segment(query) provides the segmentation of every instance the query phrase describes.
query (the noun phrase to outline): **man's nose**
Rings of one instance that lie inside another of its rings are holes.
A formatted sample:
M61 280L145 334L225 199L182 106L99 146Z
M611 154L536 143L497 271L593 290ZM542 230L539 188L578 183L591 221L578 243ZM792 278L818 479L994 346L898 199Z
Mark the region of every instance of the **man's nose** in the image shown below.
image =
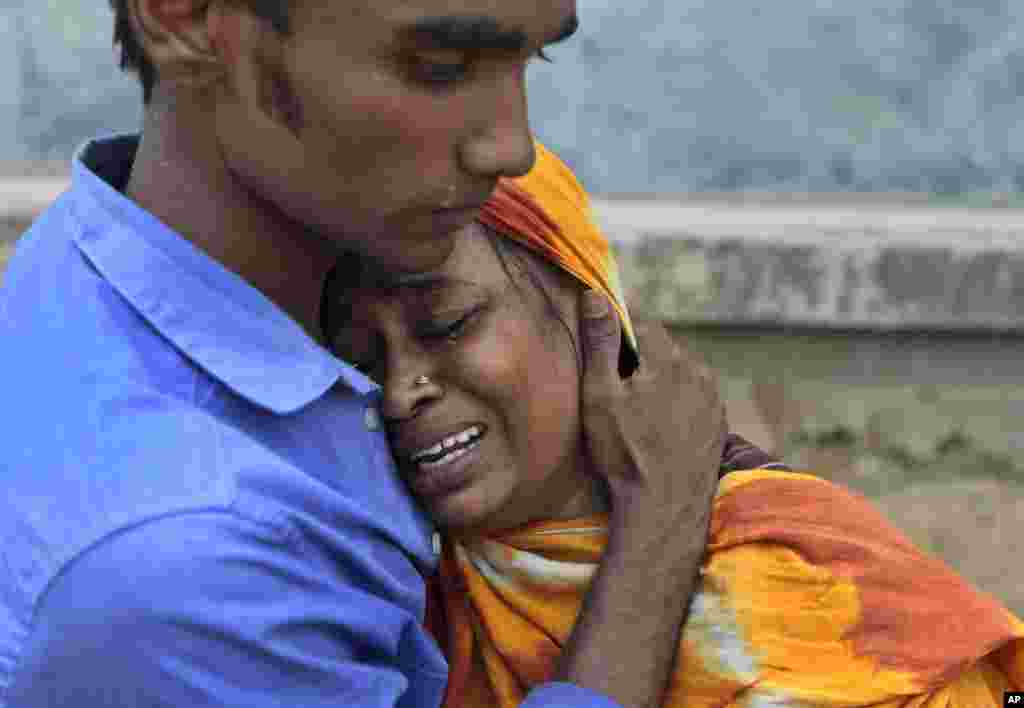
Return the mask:
M463 144L461 150L464 169L475 175L493 178L522 176L532 168L536 158L533 140L529 126L524 65L497 76L479 98L481 121L477 129Z

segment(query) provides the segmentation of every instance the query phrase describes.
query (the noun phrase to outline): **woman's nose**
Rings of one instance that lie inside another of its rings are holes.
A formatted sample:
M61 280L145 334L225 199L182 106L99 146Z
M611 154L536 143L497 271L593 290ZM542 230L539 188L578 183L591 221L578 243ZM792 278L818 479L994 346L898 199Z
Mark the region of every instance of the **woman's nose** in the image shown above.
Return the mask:
M440 399L443 395L443 388L431 378L423 374L404 373L388 377L385 382L381 404L381 412L385 419L402 420L413 417L432 401Z

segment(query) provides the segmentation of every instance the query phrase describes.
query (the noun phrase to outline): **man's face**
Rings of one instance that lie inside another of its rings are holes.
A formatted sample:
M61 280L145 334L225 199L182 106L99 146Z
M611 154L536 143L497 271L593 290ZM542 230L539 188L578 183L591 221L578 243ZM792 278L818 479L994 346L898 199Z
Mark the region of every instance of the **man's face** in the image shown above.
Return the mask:
M228 89L215 117L218 142L228 166L249 188L335 245L355 250L392 268L415 271L438 267L451 251L455 231L473 220L500 176L519 176L530 169L535 158L528 124L524 81L526 65L544 46L565 37L575 29L575 0L293 0L290 33L281 36L266 23L234 40L238 53L229 60Z

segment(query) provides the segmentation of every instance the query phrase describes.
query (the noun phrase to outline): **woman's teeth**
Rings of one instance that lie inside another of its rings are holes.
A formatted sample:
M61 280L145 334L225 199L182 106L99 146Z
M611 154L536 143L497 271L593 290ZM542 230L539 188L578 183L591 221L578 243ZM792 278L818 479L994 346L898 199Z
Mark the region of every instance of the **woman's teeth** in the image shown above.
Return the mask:
M465 445L481 436L482 431L479 426L473 426L457 434L446 437L440 442L428 448L415 452L410 456L410 460L415 463L419 463L422 458L434 457L458 445ZM445 455L438 460L423 464L437 465L442 464L455 452L464 452L466 448L461 448Z
M439 459L431 461L420 461L416 463L420 469L427 470L439 467L446 465L471 451L479 444L475 439L471 444L454 449Z

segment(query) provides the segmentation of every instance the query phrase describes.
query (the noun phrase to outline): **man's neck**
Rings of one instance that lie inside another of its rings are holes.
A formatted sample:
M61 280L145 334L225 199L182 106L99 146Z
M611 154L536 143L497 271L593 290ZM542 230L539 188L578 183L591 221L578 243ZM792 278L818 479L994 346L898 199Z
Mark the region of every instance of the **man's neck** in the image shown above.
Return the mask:
M230 172L222 158L208 115L200 106L193 109L153 106L147 110L143 134L125 193L132 200L225 267L246 280L300 324L308 334L319 341L318 314L323 281L334 260L332 252L310 235L303 226L289 219L273 205L257 197Z

